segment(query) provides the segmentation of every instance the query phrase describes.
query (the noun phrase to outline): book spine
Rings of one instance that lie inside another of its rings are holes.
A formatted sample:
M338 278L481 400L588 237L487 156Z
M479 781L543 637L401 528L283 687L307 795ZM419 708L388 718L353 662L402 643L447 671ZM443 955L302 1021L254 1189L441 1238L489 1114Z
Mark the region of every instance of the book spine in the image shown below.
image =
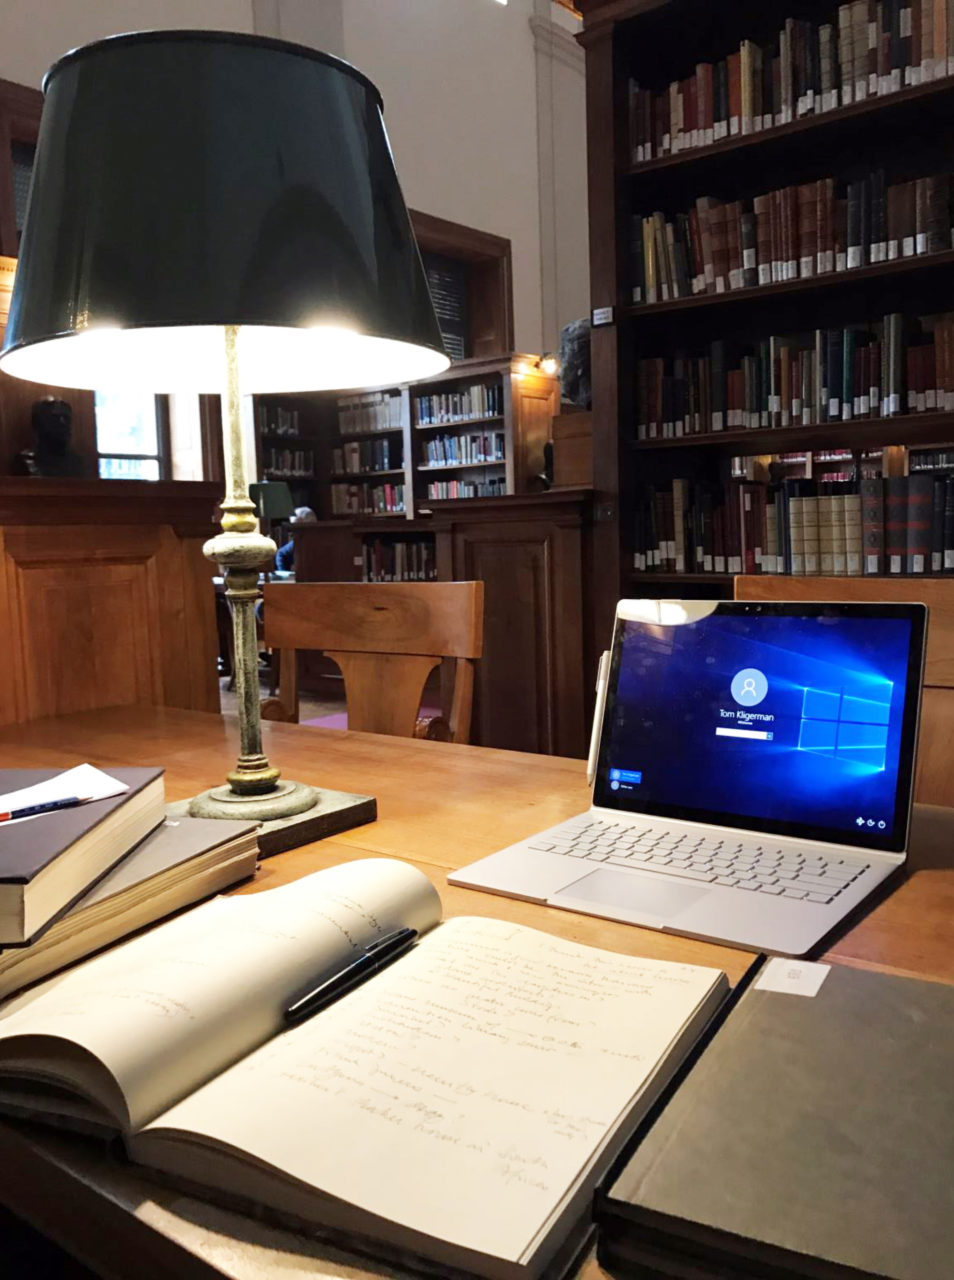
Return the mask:
M906 567L907 541L907 495L908 477L888 477L884 483L885 494L884 499L884 535L886 566L889 577L904 574Z
M863 566L864 574L870 576L883 576L885 571L885 519L884 484L880 477L862 479L860 486L862 530L863 538Z
M931 557L934 477L929 473L912 475L908 477L905 528L905 567L908 574L922 575L929 572Z

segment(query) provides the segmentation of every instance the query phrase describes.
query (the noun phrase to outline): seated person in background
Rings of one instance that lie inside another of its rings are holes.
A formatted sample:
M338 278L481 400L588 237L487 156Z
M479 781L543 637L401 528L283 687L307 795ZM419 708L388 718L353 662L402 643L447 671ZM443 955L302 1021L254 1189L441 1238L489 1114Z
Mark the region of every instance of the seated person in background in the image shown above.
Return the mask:
M290 537L287 542L278 547L275 558L275 567L277 572L294 572L294 540ZM309 507L296 507L291 517L291 524L306 524L317 523L317 517L314 511Z

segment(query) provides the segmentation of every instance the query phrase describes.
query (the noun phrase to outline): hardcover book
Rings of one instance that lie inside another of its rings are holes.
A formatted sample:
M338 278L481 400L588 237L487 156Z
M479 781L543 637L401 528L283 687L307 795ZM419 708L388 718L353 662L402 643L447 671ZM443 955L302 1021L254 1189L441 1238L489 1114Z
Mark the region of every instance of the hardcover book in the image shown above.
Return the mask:
M129 787L120 795L45 814L25 821L6 822L0 825L0 946L25 945L96 882L136 844L164 819L164 788L161 768L116 768L108 774ZM0 769L0 794L6 794L47 782L63 771L55 769Z

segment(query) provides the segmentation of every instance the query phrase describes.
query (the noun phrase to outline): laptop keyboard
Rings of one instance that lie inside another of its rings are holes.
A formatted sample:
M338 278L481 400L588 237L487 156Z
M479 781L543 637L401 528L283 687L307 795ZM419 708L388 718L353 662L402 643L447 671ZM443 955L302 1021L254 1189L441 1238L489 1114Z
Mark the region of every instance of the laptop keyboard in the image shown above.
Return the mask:
M698 835L602 821L584 814L528 842L528 848L611 865L642 869L682 878L818 904L828 904L871 865L861 861L777 848L771 838L757 837L741 838L733 834Z

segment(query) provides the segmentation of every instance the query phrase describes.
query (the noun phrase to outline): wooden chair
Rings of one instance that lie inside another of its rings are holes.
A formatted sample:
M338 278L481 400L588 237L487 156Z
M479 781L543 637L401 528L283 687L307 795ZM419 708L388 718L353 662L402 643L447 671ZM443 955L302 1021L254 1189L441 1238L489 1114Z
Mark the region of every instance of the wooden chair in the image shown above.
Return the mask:
M264 586L264 642L280 653L278 697L264 700L261 713L265 719L298 720L297 650L321 650L337 664L344 678L350 730L468 742L473 700L474 660L481 656L483 633L483 582L441 583L285 583ZM450 719L417 717L426 680L443 658L456 659Z
M736 577L734 598L742 600L762 600L892 602L915 602L927 604L929 611L924 686L914 798L922 803L954 807L954 580L903 578L894 579L854 577L824 578L765 575Z

